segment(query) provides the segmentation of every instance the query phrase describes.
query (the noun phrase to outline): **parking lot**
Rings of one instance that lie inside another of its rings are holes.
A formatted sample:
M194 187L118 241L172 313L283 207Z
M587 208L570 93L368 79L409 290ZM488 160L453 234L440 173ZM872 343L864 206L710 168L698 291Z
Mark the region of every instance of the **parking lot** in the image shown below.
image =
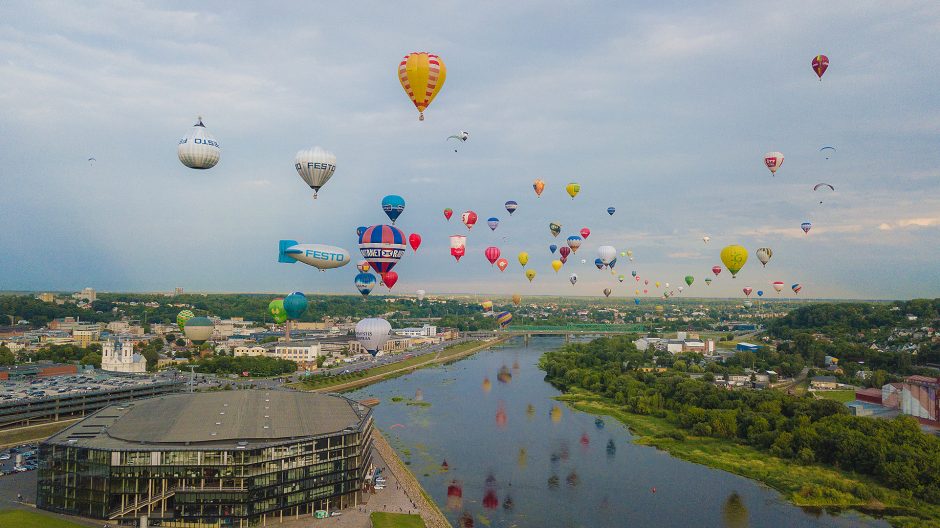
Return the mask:
M38 467L38 443L32 443L30 444L24 444L2 450L0 450L0 487L2 487L4 481L1 479L6 475L36 470Z
M19 401L59 396L68 396L85 392L120 389L149 384L156 380L167 379L156 376L115 376L96 371L96 374L78 374L15 380L3 380L0 384L0 402Z

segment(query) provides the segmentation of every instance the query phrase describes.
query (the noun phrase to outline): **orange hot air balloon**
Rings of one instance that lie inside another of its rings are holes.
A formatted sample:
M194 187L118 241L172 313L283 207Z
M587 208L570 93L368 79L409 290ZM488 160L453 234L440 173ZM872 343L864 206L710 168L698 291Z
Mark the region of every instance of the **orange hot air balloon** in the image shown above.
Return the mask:
M540 179L536 179L533 184L533 188L536 194L540 197L545 187L545 183L544 181Z
M446 66L439 56L425 52L412 52L404 57L399 66L398 73L399 79L403 89L419 111L419 120L424 121L423 111L429 106L441 89L446 79Z
M496 261L496 265L500 270L501 271L505 271L509 264L506 258L500 258Z

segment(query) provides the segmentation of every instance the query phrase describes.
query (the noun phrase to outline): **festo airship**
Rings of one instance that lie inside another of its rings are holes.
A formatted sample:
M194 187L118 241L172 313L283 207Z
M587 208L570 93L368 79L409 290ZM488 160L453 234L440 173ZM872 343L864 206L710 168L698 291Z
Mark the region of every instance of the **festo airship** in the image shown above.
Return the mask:
M321 271L345 266L350 260L350 255L345 249L333 246L318 244L300 244L294 240L279 240L279 246L278 263L293 263L297 261L317 268Z

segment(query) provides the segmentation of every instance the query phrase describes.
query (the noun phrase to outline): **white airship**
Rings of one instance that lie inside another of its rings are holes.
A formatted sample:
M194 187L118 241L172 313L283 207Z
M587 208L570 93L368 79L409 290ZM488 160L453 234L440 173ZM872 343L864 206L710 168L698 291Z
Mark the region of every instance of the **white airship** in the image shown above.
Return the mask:
M321 244L300 244L294 240L279 240L279 246L278 263L293 263L298 261L317 268L323 271L344 266L350 262L350 254L343 248Z

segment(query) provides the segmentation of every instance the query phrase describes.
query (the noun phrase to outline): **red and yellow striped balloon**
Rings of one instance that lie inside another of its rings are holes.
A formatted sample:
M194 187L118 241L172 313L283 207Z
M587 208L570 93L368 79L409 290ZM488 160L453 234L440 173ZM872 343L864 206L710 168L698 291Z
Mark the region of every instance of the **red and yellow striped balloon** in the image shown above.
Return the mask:
M429 106L443 86L446 78L446 66L439 56L425 52L413 52L404 57L399 66L398 73L400 83L408 96L419 111L419 120L424 120L423 111Z

